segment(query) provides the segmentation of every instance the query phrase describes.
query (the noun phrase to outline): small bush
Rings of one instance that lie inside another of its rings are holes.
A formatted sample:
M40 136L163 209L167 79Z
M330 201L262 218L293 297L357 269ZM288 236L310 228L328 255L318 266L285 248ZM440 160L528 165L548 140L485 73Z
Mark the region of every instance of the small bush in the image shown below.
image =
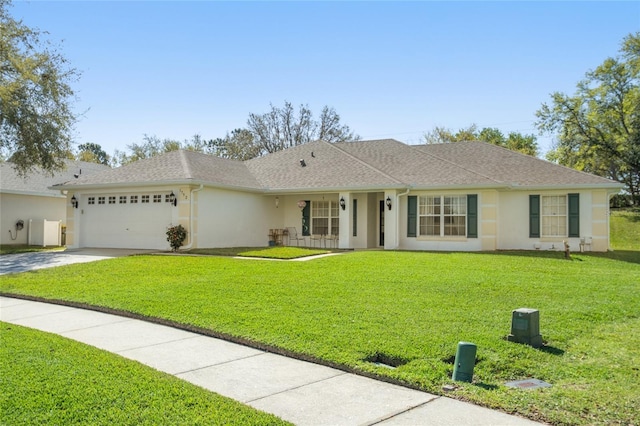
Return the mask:
M168 241L173 251L177 251L183 244L187 236L187 232L185 228L181 225L176 225L178 226L173 226L168 228L166 233L167 237L167 241Z

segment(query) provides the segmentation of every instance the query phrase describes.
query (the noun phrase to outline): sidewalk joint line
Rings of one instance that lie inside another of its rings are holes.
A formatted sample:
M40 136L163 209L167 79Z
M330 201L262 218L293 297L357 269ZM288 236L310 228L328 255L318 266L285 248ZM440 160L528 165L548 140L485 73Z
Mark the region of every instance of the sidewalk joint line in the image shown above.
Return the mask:
M244 401L243 403L248 404L254 402L287 392L305 387L314 384L329 380L335 378L345 375L349 373L333 369L339 373L332 376L310 382L305 383L301 385L292 387L281 391L275 392L271 394L251 400Z
M416 409L420 408L429 404L432 402L442 398L442 397L438 395L434 395L434 398L419 404L407 408L388 415L382 418L377 419L370 423L366 423L366 426L372 426L380 424L398 416Z
M244 360L255 357L267 354L265 351L260 353L254 354L237 358L230 360L221 362L200 367L172 374L176 376L193 372L213 367L221 366L227 364L232 363L236 361Z

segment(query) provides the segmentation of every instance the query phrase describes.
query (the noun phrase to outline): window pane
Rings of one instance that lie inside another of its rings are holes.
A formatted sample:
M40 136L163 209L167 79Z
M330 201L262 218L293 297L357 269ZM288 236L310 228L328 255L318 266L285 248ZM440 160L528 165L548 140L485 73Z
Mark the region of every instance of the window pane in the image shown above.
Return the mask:
M567 236L567 197L564 195L559 195L555 196L541 196L542 206L542 236Z
M420 218L420 235L435 236L440 236L440 216L424 216Z

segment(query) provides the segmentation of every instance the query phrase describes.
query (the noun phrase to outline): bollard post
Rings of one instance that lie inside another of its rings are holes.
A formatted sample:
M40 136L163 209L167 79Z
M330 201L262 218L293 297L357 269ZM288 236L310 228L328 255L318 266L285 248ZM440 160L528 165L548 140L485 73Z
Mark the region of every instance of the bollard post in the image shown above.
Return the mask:
M472 380L477 348L475 344L467 342L459 342L458 345L454 363L453 380L458 381L471 382Z

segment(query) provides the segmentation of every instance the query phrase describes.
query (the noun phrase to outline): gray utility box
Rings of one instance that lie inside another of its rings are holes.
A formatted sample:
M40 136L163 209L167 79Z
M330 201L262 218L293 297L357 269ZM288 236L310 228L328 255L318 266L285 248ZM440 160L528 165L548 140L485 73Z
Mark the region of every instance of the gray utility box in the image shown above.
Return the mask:
M539 331L539 311L535 309L524 308L520 308L512 311L512 317L511 334L507 336L508 341L526 344L536 348L542 347L542 337Z

